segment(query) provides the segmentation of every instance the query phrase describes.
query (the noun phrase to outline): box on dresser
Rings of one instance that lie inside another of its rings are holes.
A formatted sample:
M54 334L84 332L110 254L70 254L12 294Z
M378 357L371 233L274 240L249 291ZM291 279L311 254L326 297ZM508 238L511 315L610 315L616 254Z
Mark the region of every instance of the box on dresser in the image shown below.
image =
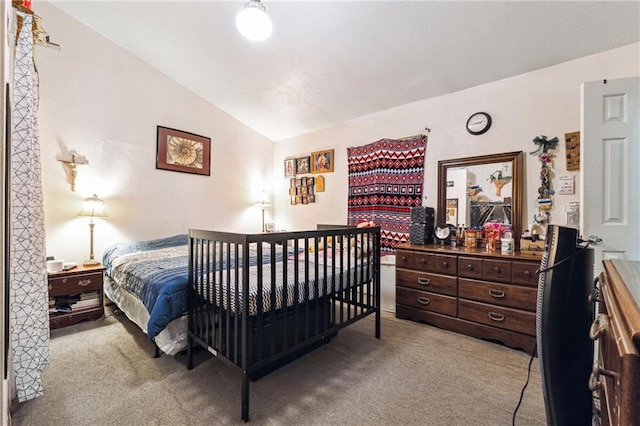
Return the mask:
M453 331L484 339L500 341L508 346L522 349L529 353L536 349L536 321L535 317L537 286L537 270L540 265L540 255L524 255L518 252L507 254L474 248L428 245L403 244L396 247L396 317L422 321Z
M103 318L104 314L103 301L103 275L105 268L101 265L95 266L79 266L70 270L48 273L49 305L50 328L62 328L86 320L94 320Z

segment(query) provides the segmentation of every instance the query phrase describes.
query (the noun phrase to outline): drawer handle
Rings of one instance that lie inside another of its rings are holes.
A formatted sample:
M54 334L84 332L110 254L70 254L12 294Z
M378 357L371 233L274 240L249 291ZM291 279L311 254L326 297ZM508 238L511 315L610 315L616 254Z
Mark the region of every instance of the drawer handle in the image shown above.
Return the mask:
M468 264L467 267L468 270L473 270L473 266L472 264Z
M504 321L505 317L503 314L493 312L489 312L488 314L490 318L491 319L495 321L500 322Z
M607 332L609 328L609 319L607 315L603 313L599 313L596 318L593 322L590 328L589 335L590 338L595 341Z
M430 284L430 279L420 277L419 276L417 280L418 282L418 283L425 286Z
M54 288L53 287L50 283L48 286L49 291L50 291Z
M68 278L63 278L62 283L65 284L68 280Z
M495 298L502 298L505 296L505 292L501 290L489 289L489 295Z
M449 265L450 264L446 261L443 261L442 264L444 267L448 267Z
M421 258L420 261L422 264L426 264L427 262L426 258Z
M420 304L427 305L430 303L430 299L425 297L421 297L423 296L417 298L417 299Z
M527 270L526 270L522 273L526 276L529 277L531 275L531 271Z
M496 267L494 267L494 272L496 273L500 273L500 268Z
M588 386L591 391L601 388L602 384L600 379L600 375L603 375L612 378L616 380L619 378L619 373L609 370L605 369L601 367L600 361L599 361L592 364L592 371L590 375Z
M78 281L78 285L84 287L89 286L87 285L91 284L91 279L83 279L85 280L80 280Z
M408 258L405 256L403 256L401 257L402 263L406 263L408 262Z

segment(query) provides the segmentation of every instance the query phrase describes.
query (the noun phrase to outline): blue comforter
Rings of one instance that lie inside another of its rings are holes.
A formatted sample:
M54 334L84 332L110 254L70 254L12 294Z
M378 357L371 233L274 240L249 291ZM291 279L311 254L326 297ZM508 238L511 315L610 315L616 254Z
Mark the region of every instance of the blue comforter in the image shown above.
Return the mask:
M156 337L166 326L169 322L185 313L187 308L188 278L188 237L185 233L167 238L131 243L122 243L111 246L106 249L103 258L103 263L106 268L106 274L128 290L138 296L149 312L150 316L147 326L147 331L150 338Z
M150 315L147 325L147 333L150 338L154 338L174 319L186 313L188 306L188 237L185 233L171 237L132 243L121 243L110 246L105 251L103 257L103 264L106 268L107 276L138 297L147 309ZM249 265L254 266L257 262L256 247L251 247ZM263 252L262 263L270 262L270 254L267 250ZM282 261L282 253L278 253L276 261ZM231 265L236 264L232 258Z

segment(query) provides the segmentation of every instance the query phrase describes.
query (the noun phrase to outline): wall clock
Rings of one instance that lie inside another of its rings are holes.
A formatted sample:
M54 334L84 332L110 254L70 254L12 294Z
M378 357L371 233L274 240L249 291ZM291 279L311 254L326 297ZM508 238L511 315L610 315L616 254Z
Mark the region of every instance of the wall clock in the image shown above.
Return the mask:
M467 121L466 126L468 132L473 135L479 135L484 133L488 131L491 126L492 122L491 116L487 113L483 112L478 112L471 115Z

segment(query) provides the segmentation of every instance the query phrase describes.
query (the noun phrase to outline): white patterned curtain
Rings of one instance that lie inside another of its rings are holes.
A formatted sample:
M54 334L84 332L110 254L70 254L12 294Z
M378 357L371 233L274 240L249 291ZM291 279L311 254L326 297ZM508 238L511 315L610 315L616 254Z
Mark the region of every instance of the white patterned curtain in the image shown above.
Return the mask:
M10 230L11 234L10 257L10 303L11 355L15 387L19 401L25 401L44 394L40 374L49 363L49 340L48 295L46 276L46 254L41 169L41 157L37 124L38 94L38 78L34 63L32 30L33 16L19 12L23 22L17 41L14 74L11 151L11 173Z

